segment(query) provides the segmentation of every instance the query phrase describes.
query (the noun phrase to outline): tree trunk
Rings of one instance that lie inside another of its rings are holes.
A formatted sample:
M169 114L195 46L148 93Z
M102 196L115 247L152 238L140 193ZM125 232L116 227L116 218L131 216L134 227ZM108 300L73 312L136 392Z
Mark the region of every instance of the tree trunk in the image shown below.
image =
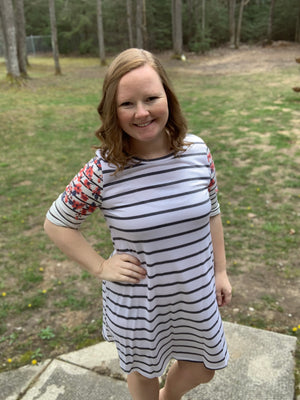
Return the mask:
M26 38L26 31L24 9L24 0L15 0L15 19L16 23L17 41L17 45L18 57L20 72L23 77L27 77L27 61Z
M274 9L275 4L275 0L271 0L271 2L269 12L268 29L267 34L267 38L269 42L272 40L273 23Z
M195 30L195 19L197 22L196 9L194 0L187 0L187 6L186 8L187 16L189 23L187 27L186 28L187 42L194 40ZM172 22L172 27L173 25L173 20Z
M176 25L175 19L174 4L174 0L171 0L171 10L172 26L172 43L174 47L175 39L175 23Z
M133 40L132 23L132 0L128 0L126 1L127 17L128 33L129 47L131 47L131 49L134 45L133 44Z
M104 36L103 27L102 8L102 0L97 0L97 18L98 34L99 54L101 62L101 65L106 65L105 55Z
M180 58L182 54L182 4L182 0L172 0L172 19L173 45L173 49L174 57L176 58Z
M246 0L241 0L239 12L237 27L235 39L235 48L238 49L240 44L240 38L242 22L243 12L245 1Z
M235 41L235 48L238 49L240 44L240 40L242 23L244 8L249 2L251 0L241 0L239 12L239 16L238 21L236 34Z
M202 12L201 27L202 39L206 38L205 37L205 0L202 0Z
M233 48L235 47L235 12L236 0L228 0L229 12L229 29L230 43L230 47Z
M300 43L300 0L299 2L299 6L298 15L296 23L296 24L295 41Z
M137 48L138 48L142 49L144 44L143 43L143 0L137 0L136 3L136 40Z
M51 38L52 48L55 65L55 75L61 75L61 70L59 60L59 53L57 37L56 17L55 14L55 0L49 0L50 23L51 25Z
M147 48L148 39L147 34L147 26L146 9L146 0L143 0L142 9L143 18L142 19L142 26L143 44L144 48Z
M14 14L12 0L0 0L1 18L2 22L3 32L7 57L6 63L7 69L7 76L13 80L19 81L20 77L20 72L18 58L17 49L16 32Z
M4 56L6 68L7 72L8 70L8 55L6 45L5 33L4 28L3 18L1 10L1 0L0 1L0 39L3 45Z

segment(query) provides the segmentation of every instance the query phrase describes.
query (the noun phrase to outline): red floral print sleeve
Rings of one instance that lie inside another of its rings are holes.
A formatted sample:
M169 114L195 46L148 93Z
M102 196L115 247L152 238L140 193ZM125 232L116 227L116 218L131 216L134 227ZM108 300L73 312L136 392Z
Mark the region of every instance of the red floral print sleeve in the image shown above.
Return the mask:
M210 169L210 182L208 188L211 204L211 212L210 216L214 216L220 213L220 205L219 205L217 196L218 190L216 175L215 167L213 159L209 149L208 150L207 157Z
M77 229L87 216L94 212L97 208L101 206L102 197L101 196L103 184L101 162L99 158L95 157L86 164L72 180L63 192L53 204L48 212L47 217L50 221L58 225Z

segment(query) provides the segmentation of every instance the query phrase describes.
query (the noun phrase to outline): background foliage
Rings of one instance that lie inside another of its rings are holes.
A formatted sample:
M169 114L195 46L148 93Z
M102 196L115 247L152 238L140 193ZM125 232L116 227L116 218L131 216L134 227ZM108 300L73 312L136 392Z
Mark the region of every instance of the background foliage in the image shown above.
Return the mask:
M96 13L96 0L56 0L56 8L60 53L89 54L96 55L98 51ZM201 0L183 0L183 43L186 51L201 51L224 44L229 41L228 14L227 0L206 0L205 31L204 38L201 29ZM171 5L171 0L147 0L147 48L153 51L163 51L172 48ZM103 14L105 47L108 53L115 53L129 46L126 13L126 0L103 0ZM252 43L259 42L266 39L269 16L270 0L250 0L244 11L241 42ZM276 0L275 5L272 39L295 41L297 18L299 19L299 0ZM24 5L27 25L26 30L27 35L50 35L50 30L48 4L45 0L26 0ZM239 1L237 1L236 15L239 11ZM133 26L135 22L135 12L133 12ZM135 1L133 1L133 10L135 10Z

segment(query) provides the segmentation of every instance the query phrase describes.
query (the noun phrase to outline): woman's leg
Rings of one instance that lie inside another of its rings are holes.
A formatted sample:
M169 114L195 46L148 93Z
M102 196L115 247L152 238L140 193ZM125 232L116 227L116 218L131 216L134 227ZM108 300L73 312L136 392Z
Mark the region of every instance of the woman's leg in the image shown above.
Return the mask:
M214 371L206 368L203 363L199 363L184 361L176 361L169 370L164 388L160 390L160 395L159 400L180 400L182 396L193 388L197 386L202 383L207 383L212 379L214 375Z
M134 400L159 400L159 383L158 378L149 379L143 376L137 372L133 372L127 376L127 381L129 390L133 399Z

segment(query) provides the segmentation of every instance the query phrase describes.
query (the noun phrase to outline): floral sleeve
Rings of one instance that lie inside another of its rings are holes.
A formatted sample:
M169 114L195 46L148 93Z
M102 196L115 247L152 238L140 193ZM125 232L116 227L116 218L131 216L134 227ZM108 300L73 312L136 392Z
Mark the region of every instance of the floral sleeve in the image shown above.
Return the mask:
M220 205L219 205L217 196L218 190L216 175L214 162L211 154L209 150L208 148L208 150L207 157L210 168L210 177L211 175L210 183L208 187L211 204L211 212L210 217L214 216L220 213Z
M102 190L103 184L101 162L99 158L95 157L86 164L73 179L66 188L65 190L52 205L47 214L47 218L56 225L78 229L87 216L94 212L97 208L101 206L102 198Z

